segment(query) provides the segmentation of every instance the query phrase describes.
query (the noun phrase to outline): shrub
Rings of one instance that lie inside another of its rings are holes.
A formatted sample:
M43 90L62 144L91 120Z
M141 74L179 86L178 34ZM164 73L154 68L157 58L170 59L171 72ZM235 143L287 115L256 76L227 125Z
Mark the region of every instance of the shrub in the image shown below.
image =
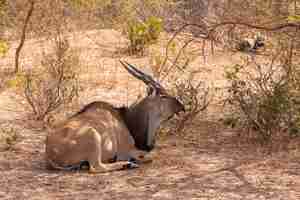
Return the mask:
M7 124L1 124L0 129L0 150L10 150L17 141L19 137L18 137L19 135L16 129Z
M161 19L156 17L150 17L144 22L142 22L132 21L128 23L127 32L128 38L130 42L130 45L129 50L131 54L135 54L139 53L144 54L144 52L147 46L156 42L162 30L162 24L163 24Z
M0 57L4 56L6 54L8 50L8 45L4 40L3 42L0 38Z
M164 137L165 135L176 134L184 134L184 131L187 126L192 124L193 120L197 118L202 111L206 110L211 101L212 101L211 90L203 81L197 81L192 74L184 79L182 74L176 77L182 80L177 83L172 85L169 92L178 98L180 102L182 102L185 108L185 112L175 117L169 121L167 126L160 127L159 136ZM176 81L172 79L174 82Z
M198 74L202 72L202 70L195 70L194 66L190 65L198 55L192 48L189 48L189 40L185 41L174 39L170 39L167 43L166 55L162 53L160 48L151 47L150 56L150 66L154 75L158 80L163 81L168 85L169 91L172 95L177 97L185 106L185 113L171 120L168 126L163 127L160 132L161 135L173 133L176 134L184 130L185 126L189 124L203 111L207 108L212 99L212 89L203 81L199 80Z
M251 65L236 65L226 71L226 77L230 83L228 90L229 95L226 101L233 109L234 115L229 118L231 119L225 122L233 126L237 125L251 132L257 133L262 142L266 142L270 140L272 136L278 133L288 132L291 135L298 134L300 126L300 109L297 94L300 95L300 90L295 87L295 83L291 76L295 76L286 72L286 66L281 65L274 67L272 63L270 66Z
M78 83L77 79L76 68L78 65L78 58L70 49L68 41L60 36L55 39L55 48L53 54L45 55L44 59L42 62L44 69L41 73L35 73L27 74L26 78L25 91L25 96L27 101L30 106L31 110L35 116L36 120L44 120L47 115L55 111L63 105L72 102L74 98L78 95Z
M21 73L17 73L17 74L8 80L6 82L6 86L9 88L16 88L16 89L20 88L24 86L26 81L26 77L25 74Z
M187 122L191 122L198 114L206 109L211 101L212 100L210 96L210 88L203 81L199 81L195 80L195 74L191 73L191 75L185 80L180 83L176 84L174 91L178 97L180 101L184 104L185 108L185 113L182 118L178 120L177 124L176 129L177 132L181 131L185 126Z
M162 134L177 134L185 130L183 129L194 120L200 113L206 109L212 100L212 92L210 87L204 81L198 80L198 73L202 73L200 71L196 71L191 67L190 63L193 59L193 53L188 54L184 49L185 47L177 49L175 44L176 43L172 44L170 49L168 61L172 62L164 65L164 58L158 55L154 55L151 61L152 70L157 78L161 80L165 80L169 85L169 92L173 95L177 97L179 101L183 103L185 107L185 113L177 117L170 121L170 126L166 126L159 132Z

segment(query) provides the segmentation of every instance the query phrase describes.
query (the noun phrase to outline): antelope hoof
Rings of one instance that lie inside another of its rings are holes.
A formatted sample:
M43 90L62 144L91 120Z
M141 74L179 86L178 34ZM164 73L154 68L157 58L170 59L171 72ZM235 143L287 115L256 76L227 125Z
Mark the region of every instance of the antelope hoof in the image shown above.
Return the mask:
M132 169L140 167L139 166L139 165L133 162L128 162L127 166L126 164L124 168L125 169Z
M152 159L151 158L141 157L138 159L134 158L130 158L129 161L130 162L136 164L145 164L153 162L152 161Z

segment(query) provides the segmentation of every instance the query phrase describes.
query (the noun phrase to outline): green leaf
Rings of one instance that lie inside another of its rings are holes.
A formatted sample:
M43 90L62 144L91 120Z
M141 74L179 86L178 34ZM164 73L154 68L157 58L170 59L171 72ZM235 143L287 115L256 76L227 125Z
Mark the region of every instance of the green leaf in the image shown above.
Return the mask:
M25 75L23 74L18 73L16 76L11 79L6 82L8 83L6 83L9 88L19 88L25 85L26 79Z
M295 23L300 22L300 15L289 15L291 16L287 16L289 17L287 18L289 22L291 22Z
M1 41L0 39L0 57L4 56L7 52L8 50L8 45L5 41Z

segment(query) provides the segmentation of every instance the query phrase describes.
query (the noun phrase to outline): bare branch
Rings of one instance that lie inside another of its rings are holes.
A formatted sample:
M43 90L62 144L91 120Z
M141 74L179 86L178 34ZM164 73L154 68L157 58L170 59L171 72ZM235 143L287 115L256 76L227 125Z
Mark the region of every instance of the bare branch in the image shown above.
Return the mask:
M26 33L27 27L33 12L34 8L35 1L34 0L30 0L30 7L27 13L27 14L22 31L21 38L19 45L16 50L15 55L15 66L14 73L18 73L19 69L19 59L20 53L25 41L26 37Z

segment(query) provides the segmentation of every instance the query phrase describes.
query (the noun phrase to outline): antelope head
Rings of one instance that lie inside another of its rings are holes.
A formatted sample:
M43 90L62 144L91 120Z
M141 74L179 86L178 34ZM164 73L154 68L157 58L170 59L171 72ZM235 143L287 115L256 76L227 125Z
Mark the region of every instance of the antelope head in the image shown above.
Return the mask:
M147 96L138 103L131 106L125 109L123 116L126 124L129 130L135 141L136 147L141 150L150 151L154 148L155 144L156 133L161 123L170 119L176 114L184 110L184 105L175 98L175 97L168 94L165 88L151 77L138 69L132 65L124 61L120 61L121 63L128 72L136 78L144 82L148 88Z

